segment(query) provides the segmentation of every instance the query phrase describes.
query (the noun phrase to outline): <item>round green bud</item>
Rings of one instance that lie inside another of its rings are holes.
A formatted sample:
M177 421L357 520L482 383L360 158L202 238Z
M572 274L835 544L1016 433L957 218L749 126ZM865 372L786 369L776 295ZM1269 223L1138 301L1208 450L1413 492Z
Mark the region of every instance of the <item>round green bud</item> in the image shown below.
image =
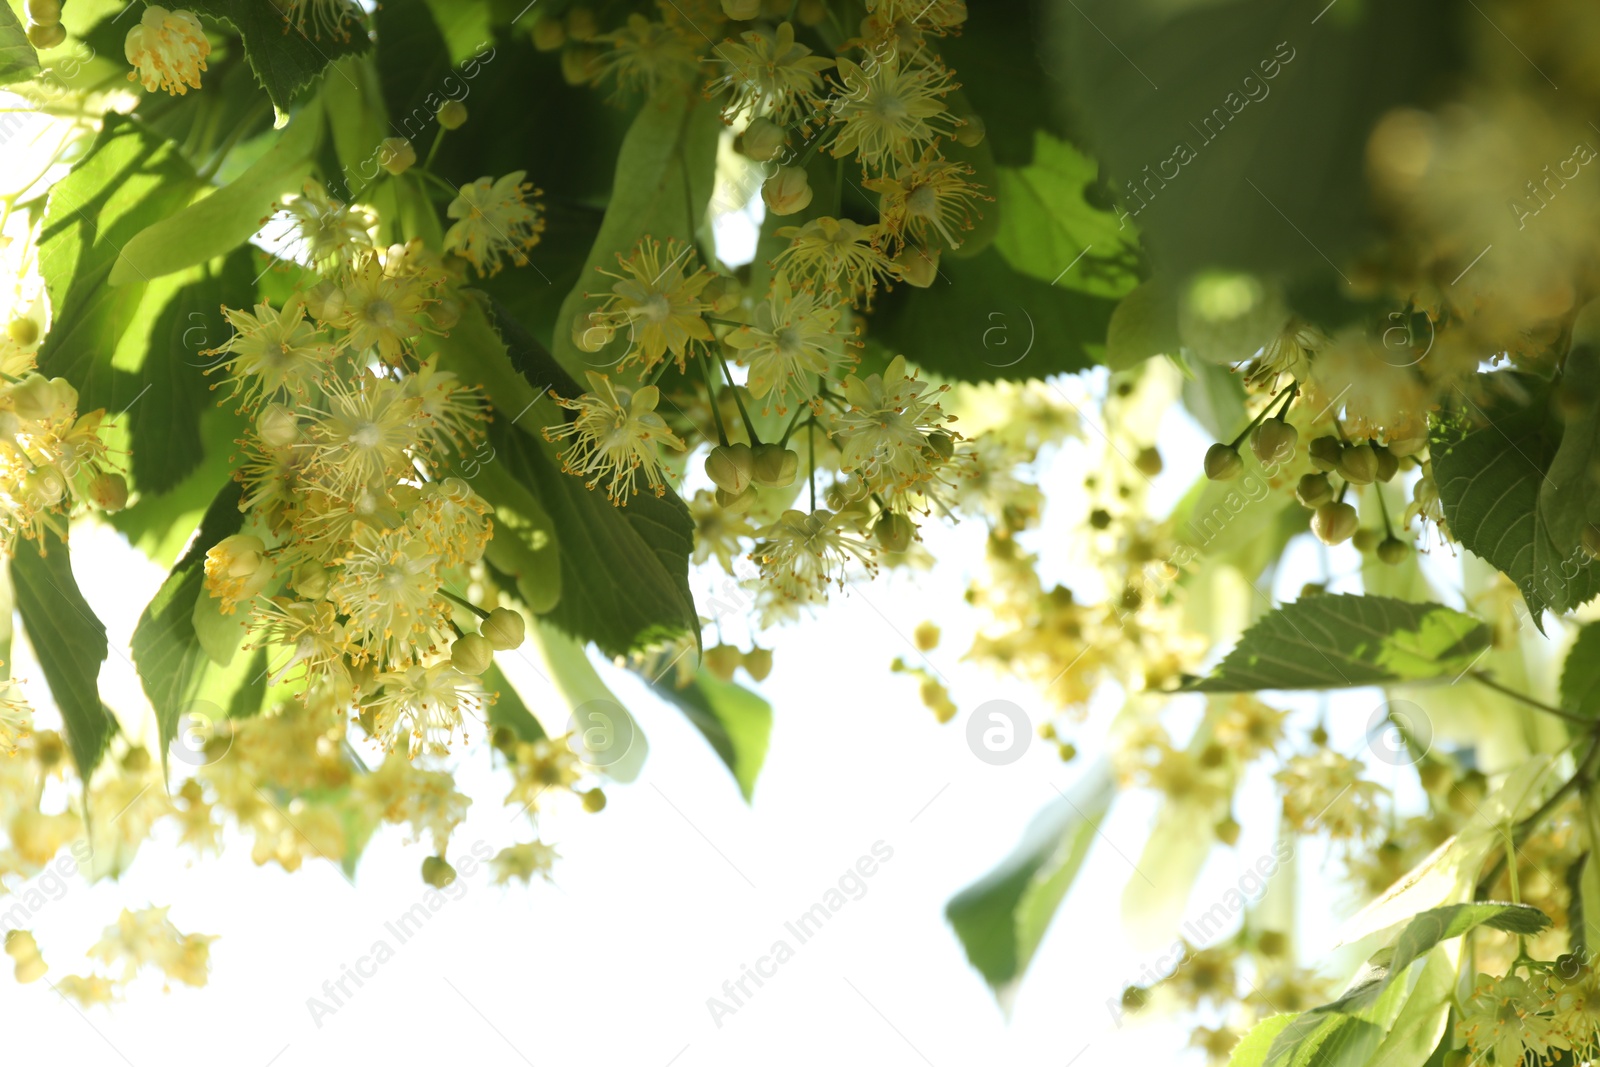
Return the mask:
M741 494L750 486L754 470L754 452L748 444L736 443L713 447L704 464L705 473L719 489L733 496Z
M1142 474L1152 478L1161 474L1164 467L1162 456L1156 447L1150 446L1140 450L1134 461L1135 466Z
M925 436L928 448L944 462L949 462L955 454L955 440L950 434L940 430L935 430Z
M39 326L36 320L26 317L19 317L11 320L7 327L7 334L14 343L25 348L30 347L38 341L40 334Z
M1333 492L1331 482L1324 473L1309 473L1299 479L1295 491L1297 499L1305 507L1314 509L1332 500Z
M293 411L280 403L270 403L264 406L256 421L256 430L263 442L273 448L284 448L295 443L300 435L298 420Z
M1391 536L1383 540L1377 547L1378 558L1384 563L1391 566L1398 565L1406 560L1411 555L1411 545L1407 542Z
M1240 824L1230 815L1215 824L1213 828L1216 838L1225 845L1232 847L1237 844L1241 829Z
M66 494L66 480L58 469L51 464L33 469L23 480L24 498L40 507L51 507L60 502Z
M1359 528L1359 519L1355 508L1346 503L1330 501L1318 507L1313 516L1311 526L1313 532L1319 540L1330 546L1340 544L1350 539Z
M908 243L894 260L895 273L909 285L918 288L930 288L938 276L942 248L924 248Z
M983 119L975 114L964 116L963 124L956 129L954 139L960 144L966 147L975 147L983 141L986 135L986 127Z
M887 551L897 553L907 551L915 537L916 527L906 515L891 512L883 515L874 525L873 532L875 539Z
M518 611L502 607L493 610L480 626L480 633L496 651L509 651L520 647L525 638L525 621Z
M531 29L531 38L536 50L543 52L553 51L560 48L565 42L567 38L566 28L560 18L547 15L542 15L534 19Z
M1369 528L1361 528L1356 531L1352 538L1352 544L1359 551L1365 554L1374 551L1377 547L1381 536L1377 530Z
M327 567L315 560L306 560L296 567L291 578L292 587L303 597L309 600L318 600L326 596L330 583Z
M25 7L28 19L34 23L44 25L54 25L60 22L61 10L60 0L27 0Z
M121 511L127 504L129 492L126 480L121 474L114 472L102 472L93 479L89 488L89 497L94 505L107 512Z
M1299 592L1299 598L1304 599L1326 594L1327 590L1325 584L1321 583L1304 583Z
M447 130L457 130L466 123L469 117L467 108L461 101L453 100L448 100L439 107L437 118L440 126Z
M1063 762L1070 762L1078 756L1078 751L1076 747L1073 743L1064 741L1057 744L1057 750L1058 758Z
M1313 439L1308 448L1309 459L1313 467L1320 471L1326 472L1335 470L1339 465L1344 447L1336 436L1324 436Z
M1376 481L1388 483L1398 472L1400 463L1399 458L1389 449L1380 445L1373 445L1372 447L1377 460Z
M1263 421L1257 428L1252 438L1252 449L1259 462L1264 465L1276 462L1285 462L1293 457L1298 440L1298 430L1279 418L1270 418Z
M733 515L742 514L750 509L755 502L758 494L754 488L748 488L741 493L731 494L720 488L716 488L714 498L718 506Z
M442 889L452 884L456 879L457 875L455 870L444 858L437 856L428 856L422 863L422 879L428 885L436 889Z
M417 162L417 153L409 139L402 137L390 137L384 139L379 145L379 162L383 169L391 175L397 176L404 173Z
M773 655L772 650L754 647L743 655L743 665L746 671L752 679L757 682L763 681L769 676L773 662Z
M615 336L615 328L599 311L575 316L572 322L571 332L574 345L582 351L592 354L601 351Z
M10 388L9 393L13 403L13 409L19 418L29 421L42 421L53 417L61 407L61 401L53 382L36 373L29 373Z
M26 36L34 48L41 51L57 47L66 40L66 31L59 23L47 24L33 23L27 27Z
M597 787L581 793L583 807L587 813L597 813L603 810L607 804L607 797L601 788Z
M750 480L755 485L766 488L782 488L792 484L797 474L800 458L798 452L774 443L756 445L753 451Z
M480 634L467 633L457 638L451 645L450 662L454 668L464 674L475 676L481 675L493 665L494 649L489 640Z
M705 651L702 662L705 668L722 681L730 681L734 673L743 660L743 654L735 645L719 644Z
M1103 508L1095 508L1090 512L1088 520L1089 524L1093 529L1102 530L1108 529L1112 522L1112 516L1109 511Z
M1359 485L1369 484L1377 480L1378 468L1378 460L1376 452L1370 444L1360 444L1343 449L1338 466L1338 472L1350 482Z
M1281 932L1274 930L1265 930L1258 935L1256 948L1259 953L1270 958L1275 958L1283 956L1289 948L1287 937Z
M1214 481L1225 481L1237 478L1243 473L1243 462L1235 448L1223 443L1218 443L1211 446L1204 457L1204 470L1207 478Z
M728 19L736 21L747 21L759 17L761 6L761 0L721 0L721 7L724 14Z
M787 142L787 134L785 130L767 118L759 117L752 120L749 126L736 138L735 147L739 152L755 162L769 162L779 155Z
M799 167L780 166L763 184L761 194L769 212L774 215L783 216L795 214L809 206L814 196L805 171Z

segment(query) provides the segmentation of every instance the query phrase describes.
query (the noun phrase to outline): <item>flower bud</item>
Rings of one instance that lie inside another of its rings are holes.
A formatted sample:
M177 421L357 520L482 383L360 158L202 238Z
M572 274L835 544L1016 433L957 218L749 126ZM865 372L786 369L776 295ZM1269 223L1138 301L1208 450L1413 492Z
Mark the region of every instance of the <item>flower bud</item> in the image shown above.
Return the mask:
M61 10L60 0L27 0L25 7L28 19L34 23L45 25L53 25L60 22Z
M593 11L585 6L579 5L567 9L565 25L566 33L572 39L578 41L586 41L595 37L599 32L598 22Z
M305 292L304 300L307 311L318 321L325 322L342 316L345 308L345 297L343 291L332 282L323 280Z
M1162 456L1156 447L1150 446L1140 450L1136 456L1134 462L1135 467L1145 476L1153 478L1161 474L1164 467Z
M944 462L948 462L953 458L955 451L955 440L950 434L937 430L925 435L925 439L929 448Z
M938 248L924 248L908 244L894 260L894 266L899 277L911 286L924 289L932 286L938 275L940 258L942 250Z
M437 115L437 119L441 127L447 130L457 130L468 121L468 111L463 102L456 100L448 100L440 106Z
M1405 458L1418 455L1427 448L1428 442L1426 435L1419 435L1414 437L1391 440L1386 447L1397 458Z
M743 665L746 671L755 682L762 682L769 676L773 661L773 654L771 650L754 647L743 655Z
M102 472L92 480L89 490L89 497L93 504L104 511L113 512L122 510L127 504L129 492L125 478L120 473L110 472Z
M1379 534L1377 530L1368 528L1361 528L1356 531L1352 538L1352 545L1356 550L1365 554L1375 550L1379 542Z
M941 635L941 628L930 620L920 623L913 631L913 641L918 650L924 652L930 651L938 646Z
M494 649L486 638L479 634L468 633L459 637L451 644L450 663L455 669L466 675L475 676L482 675L493 663Z
M454 883L458 873L443 857L435 856L429 856L422 863L422 879L428 885L436 889L442 889Z
M298 420L294 413L284 405L276 403L269 403L262 410L256 421L256 429L263 442L273 448L285 448L299 439Z
M6 933L5 940L5 952L15 960L14 973L16 981L22 984L27 984L43 976L47 971L47 966L43 960L35 939L30 931L14 929Z
M1230 815L1215 824L1214 829L1215 835L1220 842L1227 846L1232 847L1236 845L1240 835L1241 828L1239 823Z
M1264 465L1276 462L1286 462L1293 457L1298 440L1298 433L1295 428L1279 418L1268 418L1259 425L1252 439L1252 449L1259 462Z
M602 54L597 48L583 45L564 48L561 54L561 67L563 78L569 85L584 85L594 81L600 76L604 69Z
M724 15L731 20L740 21L752 20L760 16L761 0L721 0L721 5Z
M19 317L11 320L7 327L7 333L11 340L20 347L27 348L33 345L38 341L40 334L39 324L33 319L26 317Z
M1295 492L1300 503L1307 508L1314 509L1334 498L1330 480L1325 474L1317 473L1303 475L1298 481Z
M1219 442L1210 447L1204 459L1204 468L1207 478L1214 481L1222 481L1233 480L1243 473L1243 463L1235 448L1227 444Z
M757 445L753 451L750 481L757 486L767 488L781 488L793 484L797 473L800 458L797 452L774 443Z
M599 311L575 316L572 323L572 339L576 348L588 353L595 353L600 351L614 338L615 328Z
M1277 958L1283 956L1288 949L1288 938L1282 933L1275 930L1265 930L1258 935L1256 947L1259 953L1269 958Z
M1337 470L1350 482L1359 485L1370 484L1377 479L1378 467L1378 458L1370 444L1362 444L1343 449Z
M712 310L720 314L724 314L736 308L741 301L741 288L737 279L729 275L718 274L712 277L702 290L701 299L712 306Z
M718 506L731 515L739 515L749 510L755 502L758 493L752 488L748 488L741 493L731 494L718 487L714 493L714 499Z
M754 470L754 454L749 445L742 443L715 446L706 459L704 468L707 475L719 489L733 496L737 496L745 491L751 483Z
M494 609L480 626L481 635L487 639L492 648L498 651L508 651L520 647L525 637L525 623L523 617L514 610L502 607Z
M19 417L28 421L44 421L54 416L61 407L57 393L51 381L36 373L29 373L10 388L9 392L14 410Z
M986 127L982 118L975 114L964 116L962 125L955 130L954 137L958 144L968 147L977 147L986 137Z
M409 170L417 161L416 151L409 139L402 137L390 137L384 139L379 145L379 161L384 170L391 175L397 176Z
M736 139L735 146L738 151L755 162L768 162L778 156L786 144L787 134L784 129L767 118L757 116Z
M1399 458L1386 447L1378 445L1372 445L1377 460L1376 481L1388 483L1398 472L1399 468Z
M1399 565L1407 559L1412 551L1409 543L1391 536L1380 543L1377 548L1378 558L1384 563L1392 566Z
M1322 436L1311 441L1308 452L1311 463L1317 470L1325 472L1334 471L1338 466L1344 448L1336 436Z
M534 47L541 52L553 51L561 47L567 39L567 31L561 19L548 15L540 15L532 22L531 37Z
M444 298L432 304L427 310L427 315L434 326L443 331L447 331L453 327L460 321L462 310L460 303L456 299Z
M721 681L729 681L742 660L742 654L737 647L725 644L720 644L704 651L703 666Z
M303 597L309 600L320 600L326 595L330 582L326 567L315 560L306 560L297 566L292 576L292 587Z
M1071 742L1062 741L1057 746L1057 754L1059 759L1064 763L1073 761L1078 756L1078 750L1075 744Z
M1348 540L1354 535L1359 526L1359 519L1355 508L1346 503L1330 501L1318 507L1314 513L1311 525L1313 533L1326 545L1336 545Z
M60 471L51 464L33 469L23 480L24 498L33 505L40 508L52 507L61 501L66 492L66 481Z
M41 51L57 47L66 40L66 31L59 23L47 24L32 23L27 27L26 36L35 49Z
M906 552L915 537L916 528L907 515L890 512L883 515L874 526L873 533L876 540L887 552Z
M582 804L586 812L597 813L604 810L607 804L607 797L601 788L597 787L581 793Z
M808 206L813 199L813 191L804 170L797 167L781 166L762 185L762 197L771 213L780 216L795 214Z

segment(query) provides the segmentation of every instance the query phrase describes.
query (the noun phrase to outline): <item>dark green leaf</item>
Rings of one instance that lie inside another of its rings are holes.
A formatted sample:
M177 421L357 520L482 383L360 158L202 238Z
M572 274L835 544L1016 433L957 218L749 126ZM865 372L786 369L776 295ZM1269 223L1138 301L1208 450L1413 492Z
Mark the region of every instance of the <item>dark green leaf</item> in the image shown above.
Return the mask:
M1537 511L1557 554L1564 560L1588 561L1581 547L1586 527L1600 522L1600 496L1595 475L1600 457L1600 339L1588 336L1594 329L1587 324L1595 316L1587 310L1578 320L1573 344L1565 362L1560 389L1564 395L1585 401L1581 414L1565 420L1560 433L1560 444L1539 487Z
M914 363L940 375L960 381L1020 380L1078 371L1094 365L1101 356L1115 300L1076 291L1028 276L1011 267L995 247L969 259L944 258L931 289L917 289L903 284L881 298L879 308L871 314L871 330L879 341Z
M1210 676L1187 687L1202 692L1323 689L1422 681L1459 676L1492 643L1492 632L1486 623L1438 604L1414 604L1382 596L1319 595L1287 604L1257 620Z
M1600 589L1600 577L1580 549L1564 553L1553 539L1539 500L1561 442L1561 424L1551 416L1540 392L1524 404L1466 401L1471 424L1436 420L1429 435L1433 471L1448 528L1461 543L1515 581L1540 631L1544 610L1564 612L1591 599ZM1481 375L1484 386L1522 387L1523 382L1507 374Z
M344 35L336 37L328 33L309 35L286 25L285 18L275 5L254 0L186 0L187 8L200 15L229 24L240 34L251 67L275 108L286 112L296 97L323 73L328 65L345 56L365 52L370 45L366 29L357 18L347 21Z
M996 868L949 900L945 913L966 950L969 961L998 993L1020 980L1081 865L1108 810L1114 791L1114 782L1106 764L1096 764L1072 790L1038 814L1028 826L1019 844Z
M1369 233L1363 168L1369 131L1377 118L1394 107L1419 103L1457 63L1455 7L1444 0L1397 0L1382 4L1340 5L1313 26L1317 12L1276 0L1229 0L1199 4L1151 0L1080 0L1057 8L1056 29L1066 45L1060 63L1072 85L1070 102L1080 110L1124 207L1136 217L1156 267L1179 277L1209 266L1288 274L1305 272L1331 276Z
M264 664L253 656L237 659L233 667L221 667L205 652L192 621L197 599L205 594L203 567L207 551L224 538L239 531L244 519L238 507L241 491L237 483L229 482L215 497L202 522L198 536L141 615L131 641L131 651L144 690L156 713L164 762L184 711L199 707L206 718L259 708L264 689Z
M673 686L671 676L655 681L652 686L661 696L678 706L708 741L733 774L746 801L750 802L768 747L772 723L772 709L767 700L735 683L724 681L702 668L688 685L681 689Z
M15 13L6 4L0 4L0 85L26 80L38 74L40 70L38 57Z
M84 598L73 574L68 546L52 533L46 533L42 542L24 539L18 541L11 567L17 610L62 717L67 739L81 779L86 785L117 728L116 720L100 699L96 679L109 650L106 630Z

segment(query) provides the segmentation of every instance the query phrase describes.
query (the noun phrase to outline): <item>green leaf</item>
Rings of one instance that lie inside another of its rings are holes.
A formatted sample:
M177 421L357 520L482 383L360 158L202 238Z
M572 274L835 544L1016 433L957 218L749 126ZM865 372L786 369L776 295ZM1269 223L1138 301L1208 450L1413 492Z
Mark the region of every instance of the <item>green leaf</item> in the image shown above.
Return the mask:
M1060 7L1053 28L1063 49L1056 61L1071 87L1063 103L1075 108L1119 198L1140 228L1155 266L1180 277L1211 266L1274 274L1313 273L1332 277L1370 234L1364 166L1368 136L1377 119L1392 108L1423 103L1459 63L1453 35L1440 29L1455 22L1454 9L1441 0L1396 0L1382 4L1338 5L1313 28L1308 24L1318 13L1274 0L1175 3L1170 0L1080 0Z
M1561 387L1563 395L1584 398L1587 402L1579 415L1563 420L1559 446L1539 487L1537 512L1560 559L1588 562L1581 546L1585 528L1600 521L1600 492L1596 492L1595 472L1600 461L1600 338L1593 337L1596 309L1585 308L1574 324L1574 342L1564 363Z
M365 27L355 20L346 24L347 38L320 37L315 39L287 25L284 17L275 5L254 0L186 0L187 8L198 14L231 25L240 35L252 70L276 109L285 113L296 97L322 74L325 68L342 57L367 51L371 45Z
M985 144L990 144L997 162L1009 166L1024 166L1031 161L1039 130L1065 137L1068 130L1060 104L1063 88L1060 65L1045 54L1046 26L1058 16L1049 0L1025 0L1006 4L971 4L960 34L939 40L938 49L946 64L958 73L968 103L985 125Z
M1264 1067L1270 1049L1277 1036L1297 1017L1291 1013L1272 1015L1256 1024L1240 1041L1231 1054L1227 1067Z
M40 65L36 51L28 40L24 29L16 15L8 5L0 4L0 85L26 80L40 73Z
M1343 688L1456 677L1470 667L1492 641L1492 629L1480 620L1437 604L1415 604L1384 597L1340 594L1316 596L1286 604L1256 621L1210 676L1185 688L1206 692Z
M59 709L74 761L85 787L118 727L115 719L100 697L97 686L98 673L109 651L106 630L81 593L72 570L68 545L48 531L42 541L20 539L10 568L17 608L24 628Z
M1561 705L1565 710L1590 718L1600 718L1600 623L1589 622L1581 627L1564 663L1560 684Z
M735 683L724 681L702 668L685 688L675 688L670 677L651 683L657 693L678 707L708 741L732 773L745 800L751 802L756 782L767 752L772 723L772 709L767 700Z
M971 963L998 994L1019 982L1077 873L1105 817L1115 791L1109 767L1102 763L1090 769L1072 791L1033 818L1018 845L996 868L949 900L945 914L959 937Z
M109 276L110 284L115 286L168 274L228 254L256 233L280 196L299 189L307 172L309 160L319 145L323 127L323 109L313 107L301 111L262 157L232 182L146 228L125 245Z
M217 493L200 526L198 535L141 615L131 639L131 652L145 693L156 713L164 763L184 711L195 711L207 720L259 708L264 691L265 662L256 657L241 657L231 666L218 665L204 648L192 620L196 605L205 594L203 566L208 549L242 528L243 517L239 509L240 485L230 481Z
M880 298L879 306L870 316L872 335L892 351L944 377L966 382L1031 379L1086 369L1099 360L1116 300L1081 292L1025 275L1009 265L996 246L970 258L944 258L932 287L923 290L903 284Z
M1170 288L1154 279L1144 281L1122 297L1110 319L1106 344L1105 364L1114 371L1127 370L1153 357L1164 354L1177 357L1180 347L1178 332L1176 299ZM1243 392L1235 377L1227 374L1226 369L1205 363L1204 367L1224 373L1239 393L1239 410L1243 411ZM1184 385L1186 404L1194 413L1193 406L1187 404L1189 385L1198 379L1186 378Z
M592 304L586 294L608 289L594 268L615 269L617 254L629 256L643 235L664 242L671 238L693 241L702 225L711 190L717 141L723 127L714 106L669 85L642 105L623 143L617 161L612 195L598 236L590 251L578 281L562 303L551 347L558 362L580 382L584 371L614 364L628 340L625 335L611 343L616 349L593 354L583 353L571 340L570 322Z
M1548 411L1541 391L1522 403L1489 403L1488 410L1468 399L1468 412L1476 423L1463 431L1458 424L1435 418L1429 434L1433 473L1448 528L1464 547L1488 561L1516 583L1541 633L1543 611L1565 612L1600 594L1600 577L1580 549L1565 552L1554 539L1540 497L1561 444L1561 424ZM1526 395L1526 382L1506 373L1480 376L1485 391L1497 386Z
M544 739L548 734L497 665L492 664L480 677L485 688L497 697L489 707L488 716L491 726L504 726L512 731L518 739L528 742Z
M42 374L67 378L79 389L81 411L115 405L113 376L105 373L124 333L138 315L147 285L142 278L114 288L106 283L121 250L135 235L187 204L198 184L191 170L169 143L145 131L134 121L111 113L87 155L51 189L39 241L40 268L54 313L54 324L39 349L38 362Z
M458 466L462 474L494 509L494 534L484 556L496 569L515 581L516 592L532 613L541 614L551 611L559 601L561 593L560 553L554 524L535 495L512 476L507 465L494 462L493 448L463 459Z
M599 676L584 646L536 617L528 631L533 645L543 659L548 679L557 687L571 714L569 721L563 724L563 732L573 732L573 747L586 762L591 762L615 781L634 781L648 755L649 743L634 717Z
M1097 181L1097 164L1069 144L1039 130L1032 165L1020 168L998 168L999 227L994 246L1017 271L1058 286L1105 297L1122 297L1137 285L1137 232L1113 213L1093 207L1084 194Z

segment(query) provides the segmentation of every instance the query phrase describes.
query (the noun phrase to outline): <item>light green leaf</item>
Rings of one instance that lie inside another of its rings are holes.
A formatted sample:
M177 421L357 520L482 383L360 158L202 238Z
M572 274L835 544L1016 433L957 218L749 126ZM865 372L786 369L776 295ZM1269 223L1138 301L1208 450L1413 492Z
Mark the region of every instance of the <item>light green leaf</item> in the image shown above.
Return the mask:
M711 745L733 774L746 801L752 800L756 782L767 752L772 723L772 710L769 703L756 694L731 681L722 681L703 667L685 688L673 687L670 677L655 681L652 686L660 695L680 708Z
M0 85L26 80L40 73L40 65L36 51L28 40L24 29L16 15L8 5L0 4Z
M1090 769L1068 795L1051 804L1031 821L1018 845L997 867L950 899L945 914L961 941L971 963L999 995L1021 979L1104 820L1115 791L1109 767L1102 763Z
M594 354L582 353L571 340L571 320L594 304L585 294L607 290L607 280L598 276L595 268L615 269L617 254L629 256L643 235L665 243L670 237L693 242L702 226L712 184L717 140L722 127L714 106L669 84L641 107L621 146L613 189L602 226L576 283L562 304L551 348L558 362L579 382L585 370L613 365L629 342L624 330L607 350Z
M1600 623L1589 622L1581 626L1564 662L1560 684L1561 705L1565 710L1590 718L1600 717Z
M1491 627L1473 617L1436 604L1413 604L1381 596L1319 595L1287 604L1258 620L1209 677L1186 687L1195 691L1214 692L1342 688L1457 677L1492 643Z
M480 677L485 689L497 697L489 707L488 716L491 726L506 726L522 741L531 742L544 739L548 734L497 665L492 664Z
M1175 297L1167 287L1153 279L1142 283L1122 297L1109 321L1104 364L1114 371L1129 369L1146 360L1159 355L1177 355L1180 345L1177 330ZM1238 388L1239 396L1238 411L1243 412L1242 388ZM1226 375L1231 382L1238 383L1234 375ZM1225 368L1215 368L1225 374ZM1229 419L1236 415L1230 411Z
M298 190L308 169L308 162L320 143L324 113L316 106L299 112L271 148L237 179L144 229L125 245L110 274L110 284L116 286L139 280L148 280L223 256L250 238L258 230L281 195Z
M1041 130L1036 133L1033 163L1021 168L1000 167L998 184L999 228L994 245L1014 269L1055 286L1108 297L1122 297L1137 285L1137 232L1131 225L1119 224L1117 213L1090 206L1084 192L1097 181L1097 163L1071 145Z
M1281 1032L1297 1017L1293 1014L1285 1013L1270 1016L1254 1026L1241 1040L1232 1053L1228 1061L1228 1067L1264 1067L1271 1046Z
M109 651L106 630L84 598L73 575L68 545L48 531L42 541L19 539L10 568L18 613L60 712L74 761L85 787L119 726L101 699L97 687L98 672Z
M512 476L507 465L496 462L491 454L481 457L473 456L461 461L460 469L475 490L494 506L494 536L487 546L485 558L494 568L513 579L517 592L525 605L535 614L548 613L559 602L561 590L561 570L554 524L536 497Z
M648 743L636 720L604 682L589 659L584 646L537 617L529 628L530 644L542 658L548 676L560 692L572 720L573 746L581 758L615 781L628 782L635 780L648 754ZM562 733L568 732L564 720Z

